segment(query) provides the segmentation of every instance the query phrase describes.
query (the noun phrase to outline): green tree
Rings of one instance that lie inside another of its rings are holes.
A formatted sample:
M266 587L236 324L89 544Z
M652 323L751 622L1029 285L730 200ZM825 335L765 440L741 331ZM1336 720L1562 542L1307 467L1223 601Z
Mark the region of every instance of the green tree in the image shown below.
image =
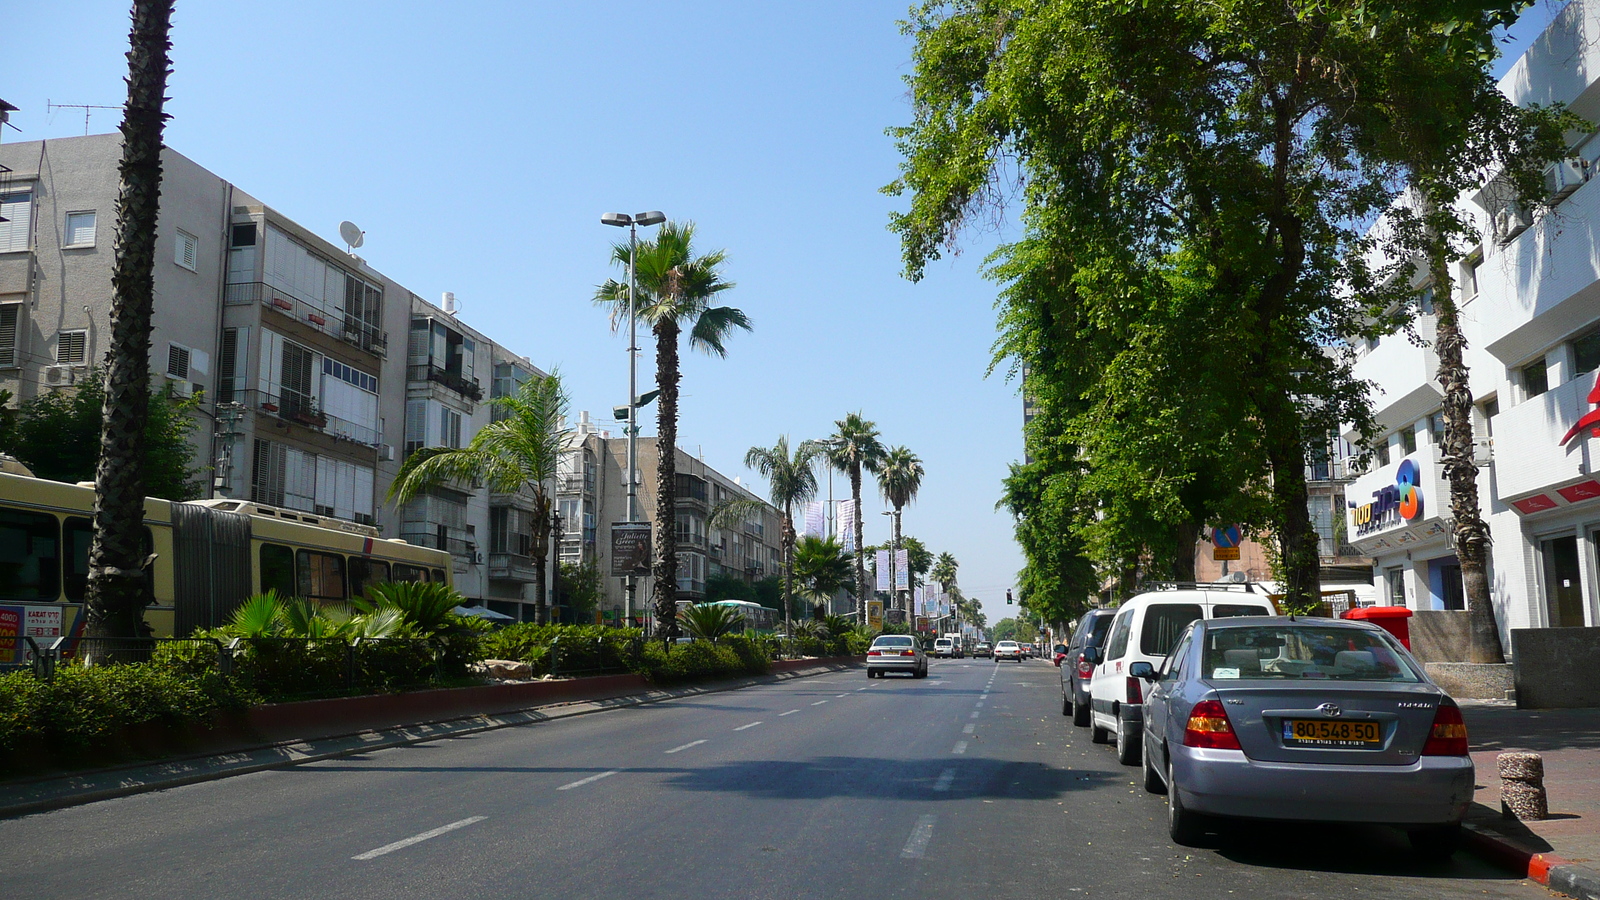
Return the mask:
M568 398L560 375L552 371L548 376L523 383L516 393L490 401L505 416L484 426L463 448L429 448L413 451L404 461L388 493L389 501L404 505L432 488L453 483L482 483L495 493L513 494L524 493L531 499L532 539L531 555L541 593L544 589L552 523L553 483L570 431L563 426L568 410ZM546 615L546 604L537 605L541 619Z
M732 307L711 305L721 293L736 286L722 276L727 254L722 249L697 256L693 246L694 224L669 222L660 227L655 240L639 243L633 257L638 298L632 305L636 316L649 324L656 340L658 404L657 447L656 557L653 565L655 616L660 635L667 640L677 634L675 512L679 363L679 338L687 326L690 346L721 358L726 355L725 342L736 329L751 330L751 322L744 312ZM610 308L613 328L627 321L630 305L628 284L611 279L598 287L594 300ZM612 261L625 268L630 259L631 246L624 241L613 246Z
M563 561L558 564L556 576L557 602L565 607L572 621L582 623L591 622L604 594L599 567L592 562L577 562Z
M1007 617L996 622L992 630L992 638L995 642L1018 639L1019 625L1015 618Z
M788 436L783 435L772 448L750 447L743 462L768 481L770 500L783 511L780 538L784 569L784 608L786 632L792 633L790 622L790 609L793 604L793 577L796 534L793 524L793 507L809 500L818 492L813 463L821 456L822 448L811 442L803 442L791 451Z
M161 151L165 120L164 104L169 67L171 0L134 0L130 36L128 91L121 131L123 138L114 236L113 293L110 321L103 425L95 477L96 500L86 596L86 636L124 638L147 634L142 611L150 601L145 584L143 547L145 431L151 394L149 359L156 245L162 175Z
M864 419L860 413L849 413L845 418L837 421L834 435L822 442L827 449L828 460L835 469L848 475L856 514L854 524L853 544L857 549L854 556L855 592L859 621L866 622L868 600L873 596L866 574L863 513L861 501L863 471L875 474L885 453L879 432L873 422Z
M852 580L852 563L835 538L820 538L810 535L800 538L794 550L794 575L800 594L815 603L827 603L843 589L847 589Z
M10 417L13 424L0 435L0 448L27 464L37 477L68 483L93 480L99 455L99 436L103 427L105 398L103 370L93 368L75 389L44 392L22 404ZM152 396L148 411L142 450L146 495L180 502L205 496L200 477L203 470L196 466L191 438L197 426L193 414L201 405L202 397L176 398L168 386Z
M741 600L751 602L757 602L755 589L749 581L727 572L717 572L708 576L706 584L706 602L713 602L721 600Z
M877 480L881 495L893 508L893 549L898 550L901 546L901 515L904 507L915 499L925 473L922 461L905 446L897 446L886 450L877 472ZM896 602L910 621L910 592L903 594L895 589Z

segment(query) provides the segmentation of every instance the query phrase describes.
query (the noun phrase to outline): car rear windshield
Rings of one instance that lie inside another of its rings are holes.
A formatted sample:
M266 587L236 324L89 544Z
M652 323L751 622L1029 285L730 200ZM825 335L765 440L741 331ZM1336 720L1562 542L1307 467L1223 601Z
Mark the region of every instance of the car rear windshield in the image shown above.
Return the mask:
M906 636L891 636L889 637L880 637L874 641L873 646L878 647L911 647L913 644L913 638Z
M1212 618L1224 618L1246 616L1262 616L1273 615L1272 611L1263 606L1257 605L1225 604L1214 604Z
M1212 680L1251 679L1327 679L1349 681L1417 683L1424 680L1384 636L1359 629L1295 624L1276 626L1255 626L1212 629L1206 632L1202 662L1203 677Z
M1169 652L1184 629L1192 622L1202 617L1202 609L1198 604L1176 603L1155 603L1147 608L1140 638L1140 649L1143 654L1149 656L1164 656Z

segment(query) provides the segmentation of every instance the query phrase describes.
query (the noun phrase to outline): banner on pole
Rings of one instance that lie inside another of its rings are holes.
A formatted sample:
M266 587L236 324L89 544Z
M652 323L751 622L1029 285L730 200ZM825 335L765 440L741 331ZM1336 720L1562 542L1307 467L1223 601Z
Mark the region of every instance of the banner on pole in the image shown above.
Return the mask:
M888 591L890 586L890 575L889 571L890 561L889 550L878 550L875 555L876 589L882 591Z
M884 608L883 601L873 600L868 602L868 623L870 628L877 630L882 629Z
M837 520L841 541L842 549L846 552L855 552L857 548L855 542L855 526L857 515L856 504L854 500L843 500L838 502Z
M803 518L804 523L803 536L821 539L825 537L826 527L824 502L814 501L805 503Z
M611 576L650 575L652 559L651 524L647 523L611 523Z
M909 560L909 551L905 549L896 550L895 573L895 590L908 590L910 585Z

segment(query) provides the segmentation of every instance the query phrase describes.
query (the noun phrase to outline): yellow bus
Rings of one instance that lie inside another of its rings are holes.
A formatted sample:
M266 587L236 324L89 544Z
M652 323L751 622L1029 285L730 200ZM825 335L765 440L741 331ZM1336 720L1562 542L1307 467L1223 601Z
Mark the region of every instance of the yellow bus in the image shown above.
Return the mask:
M145 568L152 602L144 616L156 636L181 636L226 622L236 607L251 594L268 590L323 601L342 601L361 594L368 584L387 581L451 581L450 553L381 537L377 528L228 498L179 503L152 498L145 502L145 543L153 561ZM0 469L0 659L23 652L17 637L49 638L82 634L94 492L88 482L75 485L30 477L18 463L8 459Z

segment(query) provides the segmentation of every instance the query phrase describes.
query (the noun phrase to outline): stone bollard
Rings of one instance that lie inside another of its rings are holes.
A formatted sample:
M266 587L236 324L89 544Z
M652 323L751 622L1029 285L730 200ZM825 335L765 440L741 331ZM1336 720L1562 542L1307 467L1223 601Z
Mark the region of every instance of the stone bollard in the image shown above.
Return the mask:
M1521 751L1502 752L1496 757L1501 780L1502 814L1524 820L1545 820L1548 816L1548 803L1543 781L1543 758L1537 753Z

